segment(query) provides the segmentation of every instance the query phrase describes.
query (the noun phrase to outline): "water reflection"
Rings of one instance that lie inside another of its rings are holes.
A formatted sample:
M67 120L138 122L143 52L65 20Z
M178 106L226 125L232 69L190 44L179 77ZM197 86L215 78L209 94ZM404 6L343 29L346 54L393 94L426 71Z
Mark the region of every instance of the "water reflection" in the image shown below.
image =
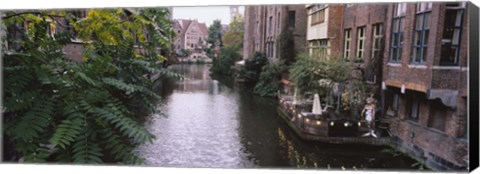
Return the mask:
M248 167L281 167L335 169L344 169L351 170L373 168L381 168L408 169L413 161L380 153L381 147L374 147L362 145L335 145L306 142L299 139L277 115L276 109L279 103L275 100L256 96L235 88L228 79L215 77L219 81L211 79L207 65L178 65L170 67L173 71L184 74L187 79L183 81L168 80L163 83L161 92L164 99L157 105L162 114L156 114L147 118L145 125L157 138L153 144L146 144L138 147L135 152L145 158L147 164L156 166L241 168Z

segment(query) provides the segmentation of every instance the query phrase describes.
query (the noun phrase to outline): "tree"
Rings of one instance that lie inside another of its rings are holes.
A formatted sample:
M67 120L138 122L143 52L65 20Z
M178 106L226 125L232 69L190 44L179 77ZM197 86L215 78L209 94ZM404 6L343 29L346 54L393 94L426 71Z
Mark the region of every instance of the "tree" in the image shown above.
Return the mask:
M180 49L180 55L178 56L183 57L189 57L190 56L192 52L190 50L186 49Z
M229 24L229 28L225 33L223 37L224 45L227 46L232 46L239 49L240 51L243 46L244 26L244 22L242 17L237 15L238 16L235 16L233 21Z
M212 25L209 26L208 31L208 36L207 43L211 44L211 46L212 48L216 46L222 47L223 46L222 37L223 34L221 22L220 20L214 20Z
M294 40L293 31L287 27L282 31L277 39L277 48L279 51L279 58L283 60L287 66L292 64L295 60L296 54Z
M273 62L269 62L264 66L263 67L261 73L260 73L258 82L255 86L254 89L254 93L263 96L274 97L278 95L277 91L281 89L281 73L287 68L281 60Z
M213 59L212 66L210 70L214 73L216 74L227 75L232 75L234 71L232 70L232 66L234 66L235 62L241 60L242 58L237 49L231 46L227 46L222 48L219 57Z
M136 121L140 111L147 110L151 112L155 111L155 104L160 97L152 91L154 82L160 78L151 78L151 74L180 77L156 65L165 60L158 48L167 49L170 44L168 27L160 27L156 24L168 23L165 11L133 11L122 9L102 9L100 10L90 10L85 18L77 19L71 12L59 11L42 11L8 12L3 18L3 25L9 27L8 31L14 31L2 39L9 43L16 43L17 47L8 48L8 53L3 52L4 66L4 110L3 115L6 150L15 152L17 157L13 155L3 159L12 161L22 159L28 162L42 162L49 161L83 163L94 163L117 162L131 164L138 164L144 161L131 152L137 144L153 141L154 137ZM63 48L74 36L70 30L61 30L53 36L48 33L50 27L62 27L63 20L69 20L77 32L79 38L85 41L84 62L75 64L62 52ZM133 49L134 37L139 39L138 45L146 51L141 54ZM29 24L23 28L24 23Z

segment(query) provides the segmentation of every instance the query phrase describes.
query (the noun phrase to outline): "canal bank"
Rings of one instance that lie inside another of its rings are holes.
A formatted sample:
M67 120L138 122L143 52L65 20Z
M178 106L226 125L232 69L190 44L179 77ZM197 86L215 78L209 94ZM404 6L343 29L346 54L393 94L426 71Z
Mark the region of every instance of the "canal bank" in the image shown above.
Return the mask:
M278 102L274 99L260 97L235 87L231 79L220 78L212 79L209 73L209 65L174 65L169 68L185 76L187 80L181 81L166 80L161 91L163 99L157 106L161 113L149 116L144 123L145 127L157 137L154 143L141 145L134 151L146 160L147 165L171 167L205 167L228 168L257 168L261 167L278 168L306 168L360 170L372 169L379 170L416 170L417 168L410 166L416 162L404 156L396 156L381 151L388 147L382 146L373 146L354 144L335 144L315 143L301 140L289 127L277 113Z

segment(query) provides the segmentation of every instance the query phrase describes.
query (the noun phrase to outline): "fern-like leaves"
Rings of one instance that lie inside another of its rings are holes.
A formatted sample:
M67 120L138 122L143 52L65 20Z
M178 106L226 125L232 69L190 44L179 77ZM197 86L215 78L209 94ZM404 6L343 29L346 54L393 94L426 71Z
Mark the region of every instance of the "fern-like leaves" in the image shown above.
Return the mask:
M14 132L14 138L22 140L27 142L32 141L36 138L38 138L40 134L42 134L44 130L51 122L51 117L53 116L55 107L54 102L47 100L39 100L34 106L31 111L26 113L24 117L18 123Z
M84 126L83 123L84 123L82 119L75 119L73 120L63 120L61 124L56 128L54 133L51 139L50 138L50 142L52 145L59 146L64 149L73 142L74 142L75 138L79 135Z

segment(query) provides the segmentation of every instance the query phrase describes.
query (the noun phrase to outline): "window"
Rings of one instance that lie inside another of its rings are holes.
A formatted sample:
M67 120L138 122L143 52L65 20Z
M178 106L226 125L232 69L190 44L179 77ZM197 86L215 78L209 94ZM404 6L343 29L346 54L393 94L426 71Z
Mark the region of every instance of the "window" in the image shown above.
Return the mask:
M318 58L321 60L328 60L328 40L326 39L323 39L319 40L315 40L309 41L310 50L311 56Z
M415 20L415 27L413 40L412 58L410 62L413 64L423 64L426 60L427 55L426 57L428 47L429 31L429 26L430 18L429 20L430 12L430 11L432 7L432 3L428 3L419 3L417 4Z
M280 13L278 13L277 16L277 31L280 31L280 20L281 22L280 17Z
M408 119L415 121L418 121L419 114L420 108L420 104L418 100L412 96L410 96L407 101L406 106L406 113L408 117Z
M447 106L443 105L438 99L431 102L430 107L430 112L427 126L441 131L444 131L445 127L446 115L448 113L447 108Z
M351 39L351 29L346 29L344 32L344 38L345 36L344 45L344 56L345 60L348 60L349 58L350 53L351 49L350 47Z
M383 43L383 25L381 24L377 24L373 25L373 34L372 51L372 58L379 57L381 56L381 51L380 53Z
M269 33L273 32L272 31L272 16L270 16L269 19Z
M293 29L295 28L295 11L288 11L288 26Z
M269 41L269 42L266 43L266 54L267 58L273 58L273 53L274 49L273 51L274 42Z
M403 36L402 31L403 23L403 19L405 14L406 8L406 3L398 3L400 4L395 4L394 9L394 11L392 23L392 33L391 42L390 61L393 62L400 62L402 53Z
M133 42L134 45L137 45L139 42L139 38L138 40L137 34L135 30L132 30Z
M460 50L460 44L461 34L463 23L463 18L465 3L461 2L462 3L447 3L445 13L444 23L441 52L440 65L458 65L459 54Z
M394 95L393 93L392 104L392 110L394 111L398 111L398 105L399 99L399 95L395 93Z
M360 59L358 60L363 60L364 55L365 41L365 27L359 27L357 30L357 47L356 58Z
M404 16L406 12L406 5L408 4L404 3L399 3L395 5L394 10L394 16Z
M325 20L325 9L327 8L323 7L320 7L322 8L316 7L318 8L312 8L311 17L311 24L312 26L318 24L323 23Z

